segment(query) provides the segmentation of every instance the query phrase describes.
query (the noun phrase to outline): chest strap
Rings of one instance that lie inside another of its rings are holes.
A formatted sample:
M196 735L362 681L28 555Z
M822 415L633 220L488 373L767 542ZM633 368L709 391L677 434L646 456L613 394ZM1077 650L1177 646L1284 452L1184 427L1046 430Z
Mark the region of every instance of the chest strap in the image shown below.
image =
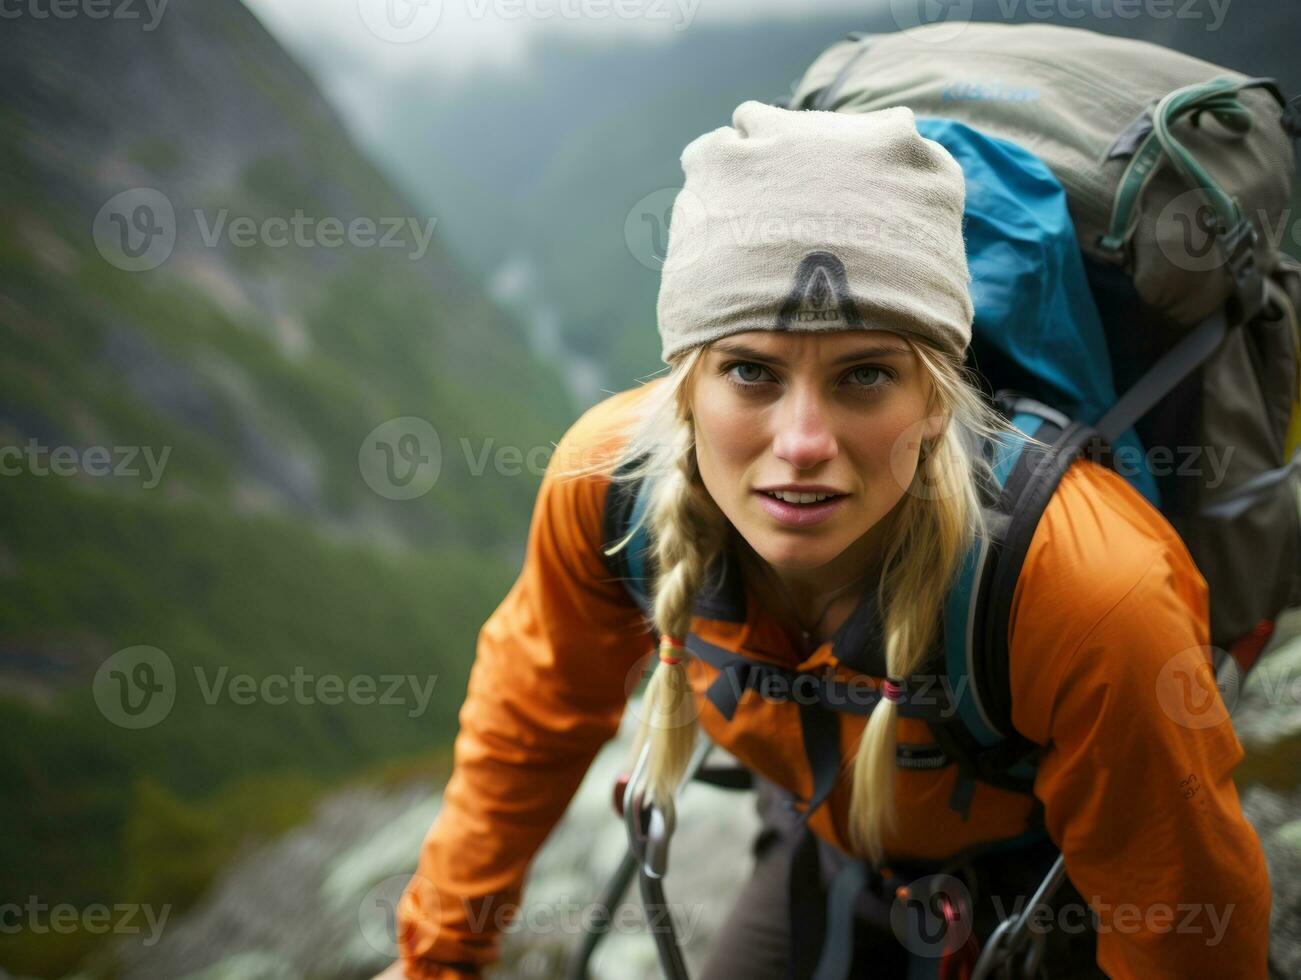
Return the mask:
M719 670L719 675L711 684L706 693L710 701L728 721L732 720L744 691L754 690L767 699L780 702L794 701L801 705L812 704L832 711L868 716L883 697L883 688L838 679L831 671L800 671L755 660L713 644L690 632L685 641L690 653ZM903 701L896 706L900 715L939 724L952 717L953 705L948 692L940 685L937 689L906 690Z
M808 818L829 797L841 769L840 725L836 711L868 716L884 694L880 689L841 681L828 672L799 671L750 659L689 633L685 640L688 651L720 672L705 694L724 718L732 720L745 691L754 690L774 702L796 701L799 712L803 745L813 779L812 796L798 813L795 842L788 871L788 919L791 938L787 980L846 980L851 963L854 938L854 905L862 888L888 893L925 875L944 873L970 859L970 851L943 862L893 863L893 868L876 870L864 859L848 858L828 889L822 886L817 838L808 827ZM926 719L934 729L953 713L946 691L932 693L908 692L897 708L902 716ZM918 746L903 744L897 749L901 765L918 769ZM999 842L1004 847L1039 838L1034 831L1012 841Z

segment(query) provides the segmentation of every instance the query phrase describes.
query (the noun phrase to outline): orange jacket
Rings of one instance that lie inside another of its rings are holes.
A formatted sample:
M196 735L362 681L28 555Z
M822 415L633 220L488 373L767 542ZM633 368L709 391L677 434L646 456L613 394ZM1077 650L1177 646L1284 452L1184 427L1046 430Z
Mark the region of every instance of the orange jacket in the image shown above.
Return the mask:
M1208 587L1180 538L1163 516L1119 475L1082 459L1067 470L1036 531L1013 599L1010 648L1014 725L1045 749L1034 785L1051 839L1063 852L1069 877L1099 917L1098 965L1113 978L1265 977L1271 896L1263 848L1242 812L1232 774L1244 751L1218 701L1211 716L1180 707L1211 695L1187 687L1209 650ZM613 428L650 385L614 395L587 411L563 437L539 489L521 575L480 632L442 809L422 845L418 868L398 907L399 945L408 978L448 978L495 961L504 908L518 903L529 862L563 813L601 746L616 733L639 661L654 647L638 608L605 564L602 522L608 477L557 480L552 472L619 451L622 442ZM897 770L898 833L885 839L887 854L898 860L945 857L966 846L1024 833L1033 800L978 782L966 821L947 805L958 771L952 763L943 769ZM749 690L730 723L702 696L717 671L693 657L689 668L704 732L747 766L807 800L813 790L795 704L770 701ZM746 624L695 618L692 631L713 644L791 668L810 669L834 662L829 642L802 661L782 629L752 601ZM847 774L809 820L810 830L847 852ZM844 752L853 752L866 719L839 712ZM925 721L900 718L900 741L932 743Z

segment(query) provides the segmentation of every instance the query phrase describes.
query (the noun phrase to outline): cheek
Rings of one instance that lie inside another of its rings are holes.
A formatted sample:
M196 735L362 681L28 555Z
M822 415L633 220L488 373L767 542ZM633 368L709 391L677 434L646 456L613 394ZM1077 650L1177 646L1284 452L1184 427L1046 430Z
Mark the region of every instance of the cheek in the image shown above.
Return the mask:
M909 412L887 414L874 421L861 440L857 440L857 458L863 461L869 493L881 503L891 506L901 497L911 483L916 469L925 422Z
M761 429L751 413L728 408L720 404L723 400L717 399L714 406L694 413L698 461L703 475L707 478L712 474L731 474L743 468L762 451L764 443Z

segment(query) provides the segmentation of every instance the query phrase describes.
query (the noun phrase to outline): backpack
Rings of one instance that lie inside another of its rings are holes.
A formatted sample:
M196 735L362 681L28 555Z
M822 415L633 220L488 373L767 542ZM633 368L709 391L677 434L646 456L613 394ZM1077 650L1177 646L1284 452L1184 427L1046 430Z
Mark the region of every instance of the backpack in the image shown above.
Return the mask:
M1292 142L1301 132L1301 98L1287 102L1273 79L1251 77L1153 44L1059 25L968 23L955 36L952 24L936 23L890 34L853 33L824 51L781 103L790 108L854 112L905 103L918 114L949 118L1018 144L1040 158L1064 186L1093 298L1101 315L1116 384L1125 394L1102 419L1078 416L1111 440L1134 424L1151 457L1179 461L1176 472L1155 473L1161 496L1155 502L1188 547L1211 588L1211 637L1218 668L1244 675L1269 640L1279 611L1301 602L1301 530L1295 484L1301 449L1301 263L1277 247L1296 175ZM1022 388L1046 404L1070 413L1051 388L993 362L985 372L995 387ZM1218 450L1226 469L1211 481L1184 479L1185 458ZM978 359L991 344L989 334L972 343Z
M1210 587L1213 663L1221 689L1241 682L1268 641L1280 611L1301 602L1301 513L1295 476L1301 456L1301 264L1271 243L1295 179L1292 141L1301 131L1299 115L1271 79L1256 79L1153 45L1075 28L971 23L954 39L936 44L937 24L889 34L853 33L824 52L778 105L799 110L867 111L901 103L914 108L920 133L943 144L963 167L969 187L965 227L976 317L970 353L997 406L1018 431L1047 444L1046 450L1015 435L974 448L990 463L998 485L985 503L991 535L973 543L946 602L944 624L933 662L947 689L968 694L926 718L941 752L919 756L900 746L899 766L958 765L959 778L948 806L965 814L976 780L1031 795L1039 750L1012 725L1007 626L1013 592L1035 528L1066 469L1082 455L1113 468L1150 501L1180 534ZM655 570L649 531L645 526L610 564L648 613ZM649 497L646 485L614 483L607 499L605 539L612 544L640 523ZM806 746L817 789L809 811L826 795L840 752L814 743L817 729L805 724ZM1190 480L1179 453L1199 448L1224 464L1218 481ZM884 677L883 652L868 645L854 670ZM719 669L735 667L728 657L710 654ZM702 593L696 611L708 613L709 597Z

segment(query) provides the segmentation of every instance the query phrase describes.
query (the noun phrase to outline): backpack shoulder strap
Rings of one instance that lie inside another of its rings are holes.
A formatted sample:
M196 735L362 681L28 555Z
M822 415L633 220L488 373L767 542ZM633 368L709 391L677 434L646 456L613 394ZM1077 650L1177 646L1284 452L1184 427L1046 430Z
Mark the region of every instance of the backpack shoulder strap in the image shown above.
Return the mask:
M606 549L622 540L632 528L641 524L634 538L620 550L611 555L603 555L612 575L622 583L629 594L644 611L648 611L654 574L654 561L651 549L649 526L641 521L649 502L649 494L645 492L646 478L631 480L617 478L612 480L606 497L603 520L603 538ZM621 475L637 465L644 456L623 461L616 472Z
M1022 793L1032 788L1039 747L1013 728L1008 627L1013 593L1038 522L1067 468L1091 446L1097 431L1033 399L1011 392L999 392L995 399L1016 428L1049 445L1046 450L1012 434L985 449L1001 492L996 505L988 509L989 537L974 541L945 603L943 666L951 686L965 695L954 699L957 709L950 724L936 727L935 738L958 763L962 775L950 805L965 814L976 779Z

